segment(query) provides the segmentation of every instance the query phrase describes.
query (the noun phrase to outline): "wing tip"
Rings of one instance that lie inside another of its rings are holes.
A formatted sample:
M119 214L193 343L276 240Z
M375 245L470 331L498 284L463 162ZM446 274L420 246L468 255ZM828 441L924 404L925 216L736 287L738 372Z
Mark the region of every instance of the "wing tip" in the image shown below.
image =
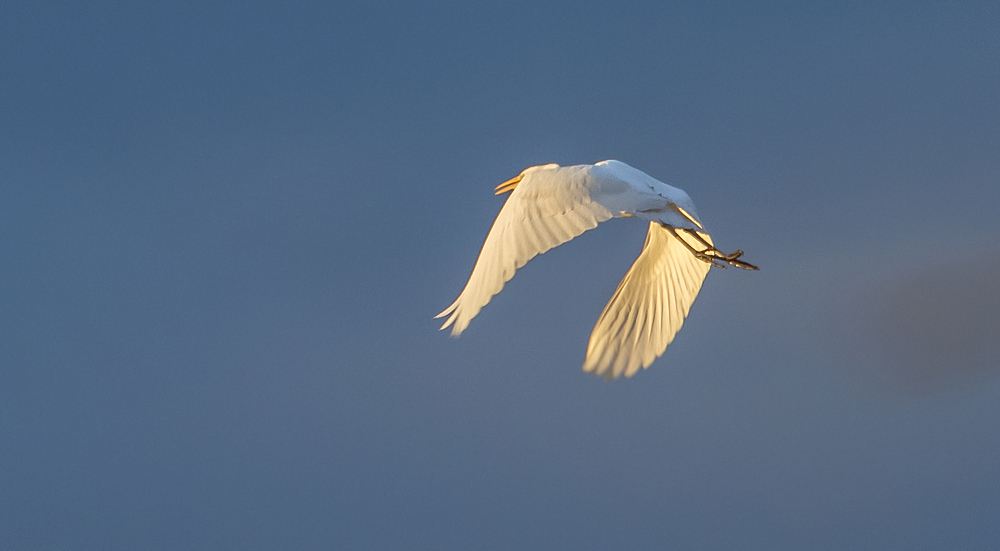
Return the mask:
M459 301L457 300L454 302L445 309L433 317L433 319L439 319L454 312L457 309ZM447 322L445 322L450 324L450 320Z
M444 322L438 330L441 331L446 329L455 323L457 316L458 299L444 310L436 315L435 315L433 319L439 319L446 316L450 316ZM452 337L458 336L456 332L457 327L452 327ZM462 331L458 331L459 335Z
M607 362L598 362L589 357L585 361L582 367L584 372L592 376L602 378L606 383L617 378L613 369L610 369L610 364Z

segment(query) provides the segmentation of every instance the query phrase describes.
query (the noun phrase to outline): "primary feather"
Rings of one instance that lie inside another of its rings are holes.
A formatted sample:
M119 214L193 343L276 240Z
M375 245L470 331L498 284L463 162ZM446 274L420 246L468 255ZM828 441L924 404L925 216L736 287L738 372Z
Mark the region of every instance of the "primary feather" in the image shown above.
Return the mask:
M681 327L711 265L698 259L665 229L655 222L651 222L642 252L619 284L617 289L599 317L589 340L584 371L610 379L623 375L630 378L640 367L646 368L663 353ZM708 234L702 233L702 237L710 241ZM696 245L691 237L689 244Z

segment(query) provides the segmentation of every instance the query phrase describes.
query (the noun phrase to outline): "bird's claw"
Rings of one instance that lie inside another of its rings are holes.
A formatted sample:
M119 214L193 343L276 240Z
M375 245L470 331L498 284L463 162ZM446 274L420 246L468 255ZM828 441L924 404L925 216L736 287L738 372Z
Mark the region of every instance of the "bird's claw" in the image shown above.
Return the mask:
M698 250L684 239L679 236L676 229L666 224L661 224L662 227L666 229L672 234L698 259L711 265L711 266L725 269L727 264L746 270L758 270L758 267L745 261L739 260L744 253L740 250L727 254L721 252L695 231L687 229L681 229L686 233L705 246L705 250Z
M694 256L698 259L702 261L710 264L715 267L725 269L727 266L718 260L725 260L725 259L710 253L713 251L695 251Z
M760 270L757 266L744 261L734 260L729 262L733 266L746 270Z
M758 270L758 267L745 261L738 260L744 253L740 250L727 254L723 253L714 247L710 247L704 251L695 251L695 257L710 264L715 267L726 268L728 264L746 270Z

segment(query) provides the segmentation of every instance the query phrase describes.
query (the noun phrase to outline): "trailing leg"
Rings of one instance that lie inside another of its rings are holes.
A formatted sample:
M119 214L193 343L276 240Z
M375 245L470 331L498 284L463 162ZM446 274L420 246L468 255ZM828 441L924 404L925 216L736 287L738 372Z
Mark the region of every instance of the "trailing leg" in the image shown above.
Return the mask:
M691 236L705 248L701 250L696 248L678 233L678 229L666 224L661 224L662 227L668 231L676 238L698 259L708 263L715 267L725 268L727 264L747 270L758 270L759 268L754 265L738 259L744 254L741 250L726 254L720 251L710 243L696 231L684 228L680 230Z

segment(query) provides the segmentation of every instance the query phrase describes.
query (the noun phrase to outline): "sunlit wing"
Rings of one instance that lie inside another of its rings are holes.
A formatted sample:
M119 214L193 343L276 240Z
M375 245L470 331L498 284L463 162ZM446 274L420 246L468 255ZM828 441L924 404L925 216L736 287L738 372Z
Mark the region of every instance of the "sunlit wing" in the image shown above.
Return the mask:
M613 213L596 201L595 197L609 190L600 189L588 171L574 167L562 167L552 170L526 171L522 180L513 179L497 187L498 193L514 189L498 215L487 237L468 282L456 301L436 317L448 316L441 329L452 327L451 336L458 336L465 330L469 323L514 275L515 271L537 255L568 241L612 217Z
M681 327L711 265L698 259L676 238L656 223L651 223L643 250L623 279L595 325L589 341L584 371L610 380L623 375L630 377L641 367L646 368L663 353ZM696 249L704 248L692 237L680 233ZM712 243L708 233L699 233L707 242Z

